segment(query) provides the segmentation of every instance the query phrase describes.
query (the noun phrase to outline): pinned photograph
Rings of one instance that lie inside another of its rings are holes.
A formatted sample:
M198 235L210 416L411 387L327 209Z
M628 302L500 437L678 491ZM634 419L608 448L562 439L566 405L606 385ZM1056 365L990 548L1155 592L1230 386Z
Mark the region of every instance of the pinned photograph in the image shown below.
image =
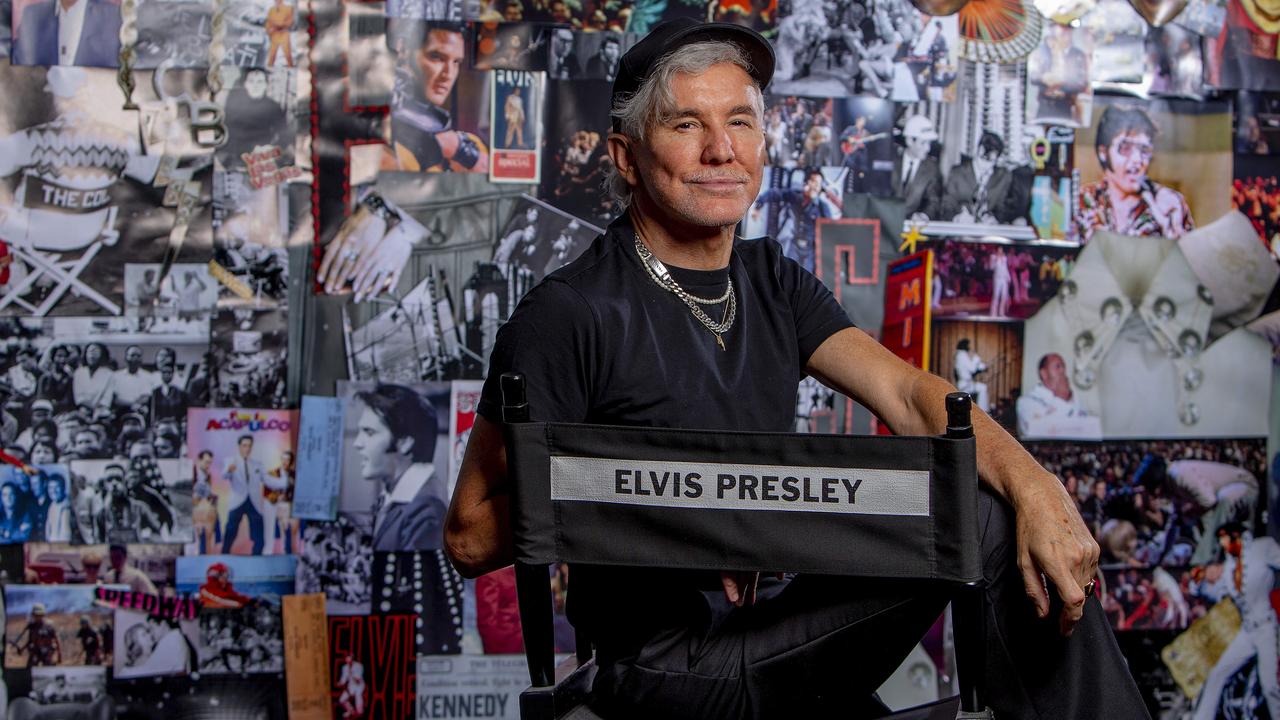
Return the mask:
M892 103L868 97L830 99L771 95L766 97L765 132L770 165L789 168L825 166L847 168L845 192L891 195L891 179L894 162L893 130L894 114Z
M492 83L493 95L490 105L492 116L490 123L491 131L492 162L490 168L490 182L538 183L540 179L541 163L542 127L541 123L542 73L504 70L494 70Z
M1039 47L1027 58L1028 83L1034 88L1027 95L1027 122L1074 127L1081 127L1089 121L1092 102L1092 91L1090 83L1090 62L1093 50L1093 34L1087 27L1074 27L1050 22Z
M338 395L348 400L343 435L343 477L339 506L340 511L373 514L372 538L374 551L430 550L439 548L443 537L443 521L448 499L446 494L449 451L448 441L450 389L448 383L426 383L411 385L339 382Z
M642 37L634 33L608 32L575 33L572 56L582 64L572 79L589 80L604 80L612 82L616 79L621 57ZM561 67L567 67L568 61L562 58L557 64Z
M487 70L546 71L547 65L549 40L554 28L549 26L527 23L484 23L475 25L474 59L472 65L476 70Z
M413 615L396 615L342 616L329 618L330 695L335 718L366 718L370 720L390 720L415 716L416 662L415 619Z
M459 0L387 0L385 11L387 17L418 20L445 20L459 22L468 18L464 18L464 3Z
M545 201L576 217L600 226L606 225L624 210L603 188L605 171L612 163L607 154L606 139L610 131L609 106L612 84L605 81L548 81L545 99L547 111L543 175L538 194Z
M173 264L166 270L163 264L144 264L130 263L125 266L125 314L156 318L151 326L167 326L168 320L176 318L179 322L194 320L212 311L217 303L219 286L210 274L206 264Z
M443 550L432 551L375 553L372 576L374 611L380 614L412 613L416 615L415 624L416 655L460 653L463 633L463 609L464 581L453 568Z
M74 513L71 502L67 468L63 465L41 465L33 467L34 473L30 474L24 469L7 464L0 466L0 544L18 544L28 542L52 542L67 543L73 540Z
M72 497L79 538L87 544L168 543L190 543L193 533L192 519L193 489L190 476L183 473L178 459L158 459L145 453L148 448L141 439L134 443L138 453L116 459L102 460L72 460L69 466L73 485ZM173 447L174 453L180 450L180 442Z
M575 2L571 0L554 0L550 3L537 0L480 0L476 19L485 22L521 22L559 25L575 32L613 31L618 32L625 30L629 19L632 3L610 3L599 0L589 0L585 2Z
M959 240L943 240L927 244L934 251L932 306L933 318L984 318L1008 320L1024 319L1034 314L1042 304L1052 298L1070 272L1078 249L1060 244L1008 244L982 243Z
M493 256L493 261L507 278L528 274L532 281L530 287L555 270L575 260L604 230L530 196L521 195L501 231ZM514 303L509 303L504 314L499 308L499 319L504 320L514 308Z
M778 62L771 88L772 93L835 97L868 95L900 102L951 101L958 75L959 27L957 17L931 17L904 0L847 0L835 3L801 0L790 4L790 11L780 11L774 44Z
M1022 366L1023 361L1021 329L1018 324L950 320L933 323L929 368L933 373L950 381L960 390L970 394L976 406L1011 431L1016 425L1015 403L1020 402Z
M371 585L373 556L372 543L372 516L369 512L353 513L341 512L335 522L309 522L303 530L303 550L299 553L296 580L297 594L325 593L327 615L365 615L371 612Z
M449 462L449 479L448 496L452 498L470 435L477 415L477 411L483 385L483 381L460 380L451 383L451 407L449 435L451 448Z
M1196 227L1216 219L1230 210L1231 134L1229 105L1220 101L1195 102L1174 100L1141 101L1109 97L1095 101L1091 126L1076 132L1075 163L1080 179L1073 224L1073 238L1082 244L1089 242L1097 230L1108 230L1125 236L1153 236L1176 239Z
M218 171L247 175L238 181L223 179L220 186L215 187L215 201L220 197L236 200L235 194L246 189L257 190L292 178L280 169L294 165L297 129L291 111L296 102L299 88L299 73L289 68L240 67L225 66L218 69L223 88L217 99L224 107L226 139L214 152ZM264 166L267 160L271 160L277 173L269 174ZM247 184L247 188L228 184L235 182Z
M126 678L187 674L196 669L197 661L196 649L200 641L198 620L169 619L146 613L129 610L116 610L115 625L113 678Z
M178 181L198 189L207 181L209 171L186 161L185 148L170 148L181 167L158 174L163 147L143 148L147 127L178 130L168 121L185 122L156 114L165 102L155 99L149 73L139 73L135 97L143 111L123 110L115 71L72 67L36 68L0 67L0 82L10 97L23 99L0 110L0 146L4 146L0 175L15 181L0 192L0 236L0 313L23 315L122 314L125 263L157 263L176 250L180 260L197 249L208 228L198 229L198 217L183 218L177 208L164 205L165 189ZM46 162L52 138L60 138L55 163ZM188 243L170 245L176 222ZM93 5L116 8L104 0L80 0ZM176 132L179 137L190 137L190 132Z
M16 0L12 5L12 61L15 65L115 67L119 64L121 16L120 4L106 0L74 0L68 4L57 0ZM60 32L63 15L82 18L74 44L62 38Z
M1280 246L1280 177L1275 164L1270 158L1245 156L1235 156L1233 164L1232 206L1248 217L1259 237L1267 247Z
M84 584L88 585L119 584L126 586L130 592L148 595L160 595L160 588L175 588L175 562L182 550L181 546L165 544L98 545L80 546L58 545L43 543L28 543L25 547L25 569L28 576L40 584Z
M1268 93L1242 91L1235 93L1235 104L1232 116L1235 135L1234 149L1235 155L1263 155L1280 154L1280 93Z
M9 668L30 668L52 666L110 665L112 661L112 611L95 605L96 590L93 586L8 585L3 588L6 614L4 667Z
M1144 43L1149 25L1127 0L1098 0L1096 7L1081 19L1081 26L1093 35L1093 51L1089 78L1094 85L1115 83L1134 84L1142 82L1145 69L1145 52Z
M1227 0L1189 0L1184 10L1173 19L1176 24L1198 35L1214 38L1221 34L1227 15Z
M1258 529L1261 483L1266 471L1265 439L1189 439L1091 443L1045 442L1028 444L1029 451L1050 471L1062 479L1101 548L1100 564L1103 568L1160 567L1172 569L1204 564L1223 559L1218 530L1233 524Z
M219 306L264 309L283 307L287 301L288 287L288 232L289 208L287 187L279 184L253 189L250 174L219 172L215 174L215 195L212 209L214 230L214 249L213 258L220 267L218 282L212 286L220 292ZM224 281L222 271L234 278L232 282Z
M843 169L827 167L792 168L768 167L765 171L759 195L743 222L741 234L744 238L771 237L781 245L784 256L794 260L811 273L815 271L817 225L820 221L843 217Z
M207 555L203 556L185 556L178 558L176 566L177 588L179 593L195 597L204 610L238 609L249 606L265 604L279 607L282 596L294 593L297 556L250 557L235 555Z
M1152 73L1147 92L1151 95L1202 99L1205 94L1200 36L1174 23L1157 28L1151 28L1146 39L1146 46L1148 55L1147 64Z
M1030 216L1036 235L1043 239L1061 240L1069 237L1075 197L1074 186L1074 172L1075 132L1068 128L1051 126L1039 126L1044 133L1030 140L1029 153L1035 172L1032 182Z
M1273 22L1259 6L1239 0L1226 0L1226 21L1220 31L1206 38L1203 46L1205 67L1205 81L1214 87L1221 89L1263 90L1270 91L1280 90L1280 59L1276 58L1274 37L1276 29ZM1265 28L1253 20L1253 13L1259 13L1258 17L1264 18Z
M454 318L452 303L433 266L424 280L403 297L394 300L381 297L369 299L377 314L362 323L357 319L368 311L351 304L346 305L344 329L347 349L348 376L355 381L410 383L462 376L466 365L479 365L480 358L473 356L470 363L465 362L462 340Z
M488 173L490 150L485 140L489 137L489 74L467 68L469 36L467 25L454 22L398 20L388 24L388 39L394 54L395 70L387 145L381 164L381 171Z
M1199 583L1193 577L1204 574L1201 568L1128 567L1118 564L1103 569L1104 581L1097 591L1112 629L1119 631L1184 630L1195 620L1207 615L1213 604L1206 596L1192 591Z
M229 3L225 13L226 31L226 64L247 68L271 68L278 65L292 67L304 62L308 46L308 32L304 16L306 9L299 7L299 0L236 0Z
M16 695L9 701L7 717L11 720L35 720L48 717L62 717L70 714L93 718L109 718L115 716L115 702L107 693L106 669L101 667L35 667L30 670L30 691L21 697Z
M196 470L194 495L200 499L202 537L207 536L207 522L214 522L213 545L218 549L206 551L240 555L265 555L297 553L300 549L301 524L290 512L296 465L294 453L297 412L291 411L211 408L190 410L189 418L188 455Z
M207 68L210 64L209 46L212 40L212 27L213 3L205 1L173 0L142 0L133 5L133 19L137 28L137 39L133 46L136 57L133 66L138 69L156 69L163 64L178 68Z
M279 604L257 603L234 609L205 610L199 617L200 641L197 645L199 672L213 675L278 673L284 670L284 650L282 614ZM276 695L283 695L277 685Z
M211 323L209 356L213 367L208 376L208 403L213 406L278 408L286 405L286 380L288 349L288 332L287 313L282 310L258 310L246 308L221 309L214 314Z

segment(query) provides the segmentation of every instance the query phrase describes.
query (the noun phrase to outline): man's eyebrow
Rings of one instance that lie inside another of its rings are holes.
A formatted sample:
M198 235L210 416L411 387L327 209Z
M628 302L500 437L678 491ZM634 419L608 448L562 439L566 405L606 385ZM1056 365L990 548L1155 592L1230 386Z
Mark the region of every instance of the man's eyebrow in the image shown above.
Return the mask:
M701 110L690 108L681 108L673 112L670 116L673 119L690 117L699 119L703 119L705 115ZM744 104L733 107L728 113L729 116L745 114L750 115L756 115L756 109L749 105Z

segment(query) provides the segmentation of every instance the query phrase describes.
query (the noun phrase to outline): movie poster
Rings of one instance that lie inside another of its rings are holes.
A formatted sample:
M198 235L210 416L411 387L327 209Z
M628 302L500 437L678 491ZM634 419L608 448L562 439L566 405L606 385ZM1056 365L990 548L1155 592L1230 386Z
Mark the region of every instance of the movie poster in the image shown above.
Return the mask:
M505 182L535 184L539 182L541 173L541 161L542 127L541 123L542 73L501 69L493 71L490 127L491 131L490 142L492 153L489 175L490 182Z
M5 621L5 646L4 664L5 668L30 668L50 666L108 666L112 663L113 611L95 604L96 587L83 586L8 585L4 589ZM116 585L110 589L127 590L128 586Z
M192 408L189 415L188 438L188 459L194 466L195 497L202 499L197 508L206 522L214 522L215 553L245 555L298 553L301 546L301 523L290 514L295 462L294 453L297 411Z
M330 693L335 718L366 718L370 720L398 720L416 716L415 702L416 670L415 619L413 614L329 617L329 673L331 681Z
M372 541L374 551L432 550L439 548L443 537L443 522L448 500L446 493L450 450L448 433L450 392L449 383L426 383L411 385L340 382L337 394L345 399L347 410L343 435L343 478L339 506L340 512L369 513L373 514Z

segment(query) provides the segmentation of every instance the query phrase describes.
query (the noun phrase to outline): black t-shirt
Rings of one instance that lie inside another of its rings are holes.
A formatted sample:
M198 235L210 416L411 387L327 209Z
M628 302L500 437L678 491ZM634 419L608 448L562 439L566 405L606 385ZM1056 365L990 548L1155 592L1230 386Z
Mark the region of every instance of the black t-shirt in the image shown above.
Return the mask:
M789 431L794 428L797 385L811 354L829 337L853 324L827 288L798 264L782 255L780 246L771 239L736 241L728 268L708 272L668 267L673 277L689 294L719 298L731 277L737 300L736 321L724 337L726 351L680 299L651 280L634 249L635 233L624 214L575 261L551 274L527 294L498 334L478 410L488 421L501 422L500 374L516 370L527 377L530 413L532 420L682 428ZM691 614L707 612L700 590L719 588L718 574L576 566L571 569L570 620L613 654L634 647L671 622L688 622ZM721 320L724 305L704 307L710 318Z

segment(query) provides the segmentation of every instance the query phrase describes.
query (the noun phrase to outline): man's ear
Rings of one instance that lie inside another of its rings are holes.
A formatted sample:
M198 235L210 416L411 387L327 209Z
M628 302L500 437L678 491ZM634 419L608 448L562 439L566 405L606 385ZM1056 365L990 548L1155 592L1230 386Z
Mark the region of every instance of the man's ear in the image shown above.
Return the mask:
M610 132L607 138L607 151L618 172L633 189L639 183L636 164L634 140L628 136L617 132Z
M409 456L413 452L414 438L406 435L395 440L395 447L397 452L403 455Z

